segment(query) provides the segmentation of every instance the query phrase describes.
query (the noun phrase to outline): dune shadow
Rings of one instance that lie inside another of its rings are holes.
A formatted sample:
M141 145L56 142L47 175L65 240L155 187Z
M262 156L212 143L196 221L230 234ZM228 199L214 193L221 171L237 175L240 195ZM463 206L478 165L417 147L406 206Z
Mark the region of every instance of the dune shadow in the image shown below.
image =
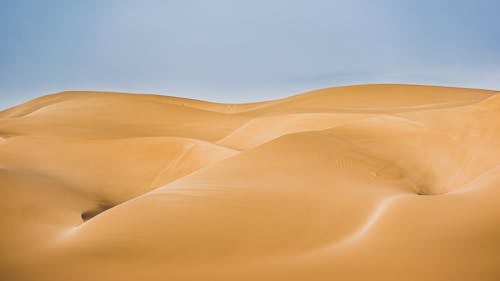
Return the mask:
M96 207L92 209L82 212L81 217L83 222L85 222L99 214L115 206L116 204L109 202L99 202Z

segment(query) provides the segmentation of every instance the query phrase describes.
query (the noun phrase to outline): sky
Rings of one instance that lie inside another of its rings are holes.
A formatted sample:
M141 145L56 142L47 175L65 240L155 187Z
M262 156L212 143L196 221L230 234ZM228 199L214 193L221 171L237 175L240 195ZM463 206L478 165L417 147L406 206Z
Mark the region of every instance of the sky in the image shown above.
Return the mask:
M42 95L67 90L96 90L162 94L223 102L244 102L272 99L320 88L343 85L371 83L405 83L443 85L500 90L500 1L494 0L290 0L180 0L176 1L162 0L1 0L0 5L0 110Z

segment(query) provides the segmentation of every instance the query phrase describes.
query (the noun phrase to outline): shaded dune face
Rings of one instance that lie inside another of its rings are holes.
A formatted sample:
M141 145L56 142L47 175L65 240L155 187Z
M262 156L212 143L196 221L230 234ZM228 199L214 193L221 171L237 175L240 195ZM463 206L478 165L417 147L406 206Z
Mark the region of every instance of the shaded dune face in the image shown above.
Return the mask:
M93 208L83 212L81 214L82 221L85 222L99 214L115 206L116 204L117 203L108 202L102 201L104 202L100 202Z
M496 91L407 85L361 85L324 89L277 100L247 104L222 104L164 96L90 92L66 92L42 97L0 112L0 226L2 230L0 245L0 280L135 280L139 279L204 280L500 280L500 274L500 187L500 97Z

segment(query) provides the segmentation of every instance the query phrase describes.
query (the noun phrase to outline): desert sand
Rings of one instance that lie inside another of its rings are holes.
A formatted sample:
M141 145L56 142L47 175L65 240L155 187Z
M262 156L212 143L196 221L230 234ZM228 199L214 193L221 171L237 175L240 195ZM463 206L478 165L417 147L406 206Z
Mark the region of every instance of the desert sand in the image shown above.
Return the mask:
M380 84L328 88L271 101L243 104L225 104L156 95L91 92L63 92L41 97L0 112L0 280L384 280L500 280L500 91L428 86Z

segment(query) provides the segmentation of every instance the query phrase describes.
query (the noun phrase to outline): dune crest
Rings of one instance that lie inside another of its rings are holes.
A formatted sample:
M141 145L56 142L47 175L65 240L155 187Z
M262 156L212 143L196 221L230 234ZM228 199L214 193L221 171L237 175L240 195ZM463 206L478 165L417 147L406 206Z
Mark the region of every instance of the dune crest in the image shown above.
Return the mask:
M380 84L327 88L276 100L244 104L227 104L156 95L95 92L65 92L44 96L0 112L0 198L2 237L0 244L0 280L127 280L148 279L195 280L498 280L500 276L500 206L500 97L496 91L429 86Z

